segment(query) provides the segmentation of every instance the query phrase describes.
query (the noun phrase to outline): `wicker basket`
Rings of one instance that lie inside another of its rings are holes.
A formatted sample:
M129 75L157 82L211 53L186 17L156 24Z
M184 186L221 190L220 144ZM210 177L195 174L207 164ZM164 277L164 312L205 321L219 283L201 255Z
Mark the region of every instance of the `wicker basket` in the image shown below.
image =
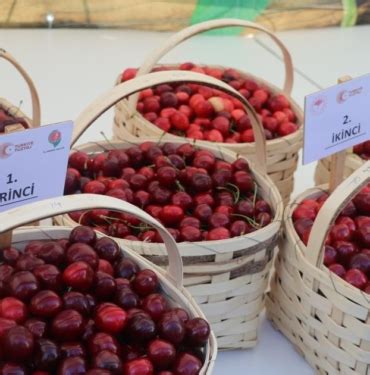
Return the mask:
M239 71L242 76L250 78L268 88L273 94L282 93L288 97L292 108L296 115L299 128L297 132L284 137L267 141L267 171L272 180L276 183L284 201L288 201L294 185L294 173L297 167L298 151L302 148L303 128L303 114L301 108L290 98L293 82L293 68L291 58L289 53L281 41L272 33L261 26L247 21L235 19L222 19L201 23L187 28L172 36L146 60L139 70L138 75L150 72L161 58L165 54L183 41L195 35L208 30L230 26L242 26L266 33L279 47L283 54L285 66L285 81L283 90L251 74ZM168 133L163 133L163 131L145 119L136 109L138 95L134 95L128 100L121 101L116 105L113 132L116 139L126 140L133 136L138 137L161 137L166 140L179 139L179 137ZM244 155L251 159L255 159L255 143L244 143L234 144L222 143L218 145L238 154ZM178 65L165 65L176 69ZM203 141L200 144L208 144L211 142ZM117 83L121 82L119 76Z
M15 228L33 221L43 219L55 215L82 209L105 208L134 215L157 229L164 240L164 247L167 251L170 265L167 273L155 266L125 246L122 250L126 257L133 259L141 268L151 268L157 272L163 292L174 306L178 306L186 309L192 317L205 317L189 293L183 286L183 277L182 262L175 242L172 237L163 226L143 211L130 204L114 198L94 195L85 195L83 196L69 196L42 201L8 211L0 215L0 235L6 233ZM67 238L72 228L62 227L24 227L14 232L12 244L21 249L29 240L45 240ZM205 362L200 374L205 375L211 375L217 353L217 344L213 332L204 350Z
M297 348L314 369L321 374L368 374L370 370L370 320L369 316L370 296L352 286L328 270L323 264L323 245L330 227L339 213L353 196L370 180L370 162L368 162L336 188L321 209L315 220L307 248L300 239L293 227L292 214L299 202L306 198L317 196L323 189L327 191L327 186L311 189L302 194L286 208L284 220L285 233L276 262L276 270L271 282L271 290L267 298L268 315L274 324Z
M159 82L188 81L211 85L236 97L242 101L253 122L257 138L258 163L253 167L255 178L260 188L261 194L270 203L275 215L273 223L253 233L228 240L178 244L185 267L185 285L192 294L213 326L220 349L248 348L256 345L259 316L264 307L264 296L268 282L272 260L282 217L283 206L278 191L269 178L262 172L265 167L263 128L258 127L258 118L249 103L229 86L213 78L196 73L171 71L148 74L114 87L109 94L102 97L92 104L76 121L74 142L96 118L116 102L129 95ZM166 252L162 244L122 240L116 240L133 249L158 265L163 266L167 264ZM92 153L114 148L127 148L133 143L113 141L115 142L92 143L80 146L77 149ZM211 144L201 147L212 151L217 156L231 162L236 159L236 155ZM78 225L65 215L54 220L61 225ZM176 141L183 144L186 140Z
M329 182L329 178L332 168L332 164L331 157L327 157L318 161L315 171L315 184L318 185L324 184ZM343 173L344 177L348 177L356 170L363 165L366 161L356 154L354 154L352 148L347 150L344 167Z
M4 98L0 98L0 108L4 110L12 116L15 117L19 117L23 118L29 128L34 127L40 126L40 103L37 91L32 80L25 70L21 67L17 61L6 51L0 48L0 58L3 58L11 63L15 67L25 80L29 88L31 94L32 104L32 120L25 115L20 109L19 107L12 104ZM6 130L11 131L16 127L13 125L9 125Z

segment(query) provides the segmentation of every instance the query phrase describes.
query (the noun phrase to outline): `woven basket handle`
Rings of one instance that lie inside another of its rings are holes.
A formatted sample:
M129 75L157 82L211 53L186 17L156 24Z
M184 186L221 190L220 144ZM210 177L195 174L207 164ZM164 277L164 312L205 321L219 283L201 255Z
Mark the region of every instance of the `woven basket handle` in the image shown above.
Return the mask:
M73 195L45 200L9 210L0 214L0 233L7 232L36 220L40 220L74 211L102 208L125 213L133 215L141 220L157 229L163 240L167 251L169 260L168 277L176 287L182 287L183 283L183 275L182 260L175 241L166 229L157 221L148 214L135 206L124 201L114 198L106 196L89 194L82 194L80 195Z
M364 164L345 180L333 191L320 210L314 222L311 232L306 250L306 256L308 261L313 265L317 267L321 267L323 263L324 247L324 243L331 226L334 222L341 211L348 203L370 180L370 160Z
M260 31L268 35L278 46L282 52L285 68L285 77L283 90L289 97L291 94L294 77L294 71L291 56L287 49L280 39L273 33L260 25L249 21L238 19L222 19L212 20L196 24L186 28L173 35L168 39L146 59L139 69L137 75L141 75L151 72L152 70L162 57L182 42L200 33L211 30L227 27L244 27ZM139 95L133 95L129 100L129 104L132 109L136 109Z
M221 81L203 74L185 71L165 71L161 72L152 73L138 77L115 86L92 103L80 114L76 121L72 138L72 146L77 142L80 137L93 122L111 107L121 100L135 93L158 84L178 82L188 82L199 83L219 89L241 101L246 112L247 112L251 122L254 133L256 145L256 156L255 165L262 173L266 173L266 142L263 127L255 111L248 101L237 91L230 86Z
M6 51L0 48L0 57L10 62L17 70L22 76L25 80L29 88L31 94L32 104L32 122L31 127L39 127L41 122L41 114L39 97L37 91L33 82L31 78L28 74L23 68L15 59L15 58Z

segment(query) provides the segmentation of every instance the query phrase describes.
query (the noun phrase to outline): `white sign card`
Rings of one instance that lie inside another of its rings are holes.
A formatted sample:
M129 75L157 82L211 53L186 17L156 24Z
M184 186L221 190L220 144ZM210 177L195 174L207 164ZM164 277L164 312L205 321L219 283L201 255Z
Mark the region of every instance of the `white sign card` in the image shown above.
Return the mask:
M303 164L307 164L338 152L370 139L370 74L341 83L327 89L305 96L304 146L303 149Z
M69 153L73 127L73 121L69 121L61 123L43 126L38 128L8 134L4 135L0 135L0 212L36 201L63 195Z

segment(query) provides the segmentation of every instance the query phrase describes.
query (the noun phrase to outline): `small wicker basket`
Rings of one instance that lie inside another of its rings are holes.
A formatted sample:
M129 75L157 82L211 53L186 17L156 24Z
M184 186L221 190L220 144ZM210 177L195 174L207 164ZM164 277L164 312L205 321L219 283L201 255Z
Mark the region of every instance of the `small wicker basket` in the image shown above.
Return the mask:
M181 258L176 244L172 237L164 227L145 212L126 202L109 197L88 194L81 196L69 196L37 202L23 207L10 210L0 214L0 236L19 226L56 215L83 209L104 208L134 215L157 229L164 240L164 247L168 253L169 264L168 273L152 264L127 247L123 247L122 251L126 257L133 259L140 267L153 269L158 275L162 290L174 306L178 306L187 310L192 317L205 317L187 290L183 286L183 275ZM42 240L59 239L68 237L71 230L71 227L22 227L13 233L11 244L21 250L30 240ZM217 353L217 343L212 332L204 351L205 361L200 375L211 375Z
M191 26L175 34L171 37L151 55L146 60L138 71L138 75L150 72L164 55L183 41L195 35L208 30L231 26L240 26L263 32L272 38L282 51L285 65L285 81L283 90L251 74L240 71L241 76L252 79L266 87L274 94L283 94L287 97L296 116L299 127L298 131L287 136L267 141L267 172L278 188L284 201L288 201L294 186L294 173L297 167L298 153L302 146L303 132L303 114L301 109L290 96L292 89L294 72L290 55L283 43L272 33L263 27L251 22L235 19L220 19L205 22ZM139 95L133 95L130 99L121 101L116 105L113 132L116 139L127 140L133 137L160 137L165 140L182 139L176 135L165 133L156 126L145 119L136 109ZM254 160L256 154L255 149L255 143L241 143L237 144L219 143L218 146L223 147L233 152L247 157ZM200 140L199 144L209 144L209 142ZM177 69L178 65L165 65ZM121 82L121 77L118 77L117 84Z
M7 113L13 117L23 118L28 128L40 126L41 119L40 104L39 98L34 84L31 78L18 62L6 51L0 48L0 57L10 62L17 70L22 76L25 80L29 88L31 94L32 104L32 120L28 117L21 111L19 107L12 104L4 98L0 98L0 108L7 112ZM10 125L5 128L5 131L13 131L15 125Z
M109 108L124 97L160 82L170 82L187 81L214 86L241 100L250 116L256 134L257 152L259 156L252 167L254 176L260 188L260 193L271 205L274 215L272 223L259 230L243 236L219 241L209 241L190 243L179 243L178 246L185 265L185 285L199 304L210 322L217 337L220 349L248 348L256 344L260 315L264 307L264 297L269 277L269 273L280 227L283 207L279 193L273 183L265 174L265 146L262 128L252 107L239 93L226 84L213 78L198 73L170 71L154 73L129 81L117 86L90 105L79 117L75 123L74 143L93 122L97 118ZM160 266L166 266L167 261L166 251L162 244L115 239L123 244L131 248ZM76 150L94 153L115 148L126 148L133 146L131 142L115 141L113 142L96 142L76 147ZM230 161L237 160L237 155L211 144L203 145L199 147L213 151L217 157ZM57 224L73 226L78 225L68 215L54 218ZM149 139L135 140L136 145ZM177 141L175 143L183 143L187 140Z
M327 157L318 161L315 171L315 185L321 185L329 182L331 172L333 167L332 165L332 161L331 157ZM345 159L343 172L343 176L346 177L350 176L353 172L363 165L366 161L356 154L354 154L352 148L346 151L346 155Z
M285 232L276 262L276 270L273 276L267 300L268 315L274 324L294 345L316 371L321 374L368 374L370 370L370 296L338 277L323 265L323 245L330 228L339 213L361 188L370 182L370 162L367 162L337 187L324 204L314 222L307 247L303 243L298 236L293 225L292 216L294 210L303 199L312 198L327 190L327 186L310 189L295 199L286 209L284 217L284 226Z

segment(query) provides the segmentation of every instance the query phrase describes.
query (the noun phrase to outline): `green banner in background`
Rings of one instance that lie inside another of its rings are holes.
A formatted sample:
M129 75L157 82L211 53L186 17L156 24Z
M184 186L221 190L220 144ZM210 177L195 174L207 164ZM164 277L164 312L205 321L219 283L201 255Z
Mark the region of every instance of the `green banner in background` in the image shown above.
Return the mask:
M255 18L263 12L269 4L270 0L197 0L197 5L192 15L191 24L194 24L208 20L223 18L238 18L251 21L255 20ZM207 33L227 35L237 35L242 32L243 28L239 27L233 27L210 31Z

